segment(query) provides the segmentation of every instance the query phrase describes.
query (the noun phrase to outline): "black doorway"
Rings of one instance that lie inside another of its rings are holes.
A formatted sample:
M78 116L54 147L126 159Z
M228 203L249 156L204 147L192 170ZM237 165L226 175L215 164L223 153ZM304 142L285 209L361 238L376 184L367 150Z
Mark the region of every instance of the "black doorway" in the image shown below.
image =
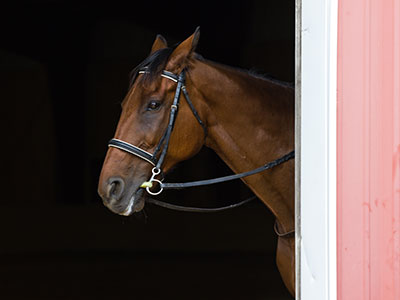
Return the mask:
M120 111L120 103L127 90L130 70L147 56L156 34L160 33L172 44L183 40L201 25L201 36L197 52L206 58L233 66L249 69L289 82L294 82L294 2L287 0L271 3L261 0L221 2L205 0L192 5L179 1L129 3L115 1L104 4L84 2L43 1L13 2L5 5L0 12L1 37L0 44L1 93L3 101L3 150L2 163L5 176L3 195L0 202L1 248L0 295L1 299L124 299L136 297L146 299L290 299L275 265L276 238L273 229L274 217L259 201L228 212L203 215L174 212L151 206L146 208L146 214L125 218L114 215L103 206L96 192L98 178L109 140L113 135ZM165 200L181 204L212 206L230 204L251 194L245 186L236 182L194 190L171 192L163 195ZM231 172L211 151L204 149L199 155L177 168L170 176L171 180L203 179Z

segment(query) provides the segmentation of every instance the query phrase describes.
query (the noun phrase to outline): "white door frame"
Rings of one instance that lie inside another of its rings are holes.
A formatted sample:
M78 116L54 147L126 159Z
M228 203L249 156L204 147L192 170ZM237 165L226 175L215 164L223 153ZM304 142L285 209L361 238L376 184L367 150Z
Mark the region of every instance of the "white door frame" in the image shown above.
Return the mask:
M336 175L336 106L337 34L337 10L338 0L296 0L296 181L296 299L311 300L336 300Z

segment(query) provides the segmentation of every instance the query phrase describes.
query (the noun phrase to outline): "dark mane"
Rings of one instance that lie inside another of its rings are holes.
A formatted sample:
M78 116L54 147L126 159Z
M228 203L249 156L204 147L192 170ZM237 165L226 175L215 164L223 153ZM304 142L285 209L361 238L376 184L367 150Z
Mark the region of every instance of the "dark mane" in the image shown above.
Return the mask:
M146 73L143 74L142 80L145 82L149 82L153 80L159 76L164 69L167 63L169 57L175 48L176 46L172 47L169 47L158 50L151 54L143 61L133 69L130 73L130 81L129 88L131 88L137 76L141 70L146 69ZM289 82L285 82L277 79L272 76L267 75L259 73L253 69L247 70L241 68L228 66L228 67L248 74L254 77L266 80L285 87L293 88L294 84ZM219 63L204 59L201 55L195 53L195 58L202 61L208 61L217 64L222 65Z
M231 66L223 64L210 60L206 59L199 54L195 53L195 58L206 63L208 62L212 64L219 65L223 67L238 71L249 75L253 77L268 81L281 86L290 88L294 88L294 83L292 82L288 82L280 80L269 74L261 73L257 70L254 68L250 69L250 70L238 67Z
M130 73L130 83L129 88L132 86L140 70L146 69L146 73L143 74L143 81L150 81L160 75L162 71L165 67L169 57L174 49L168 47L156 51L148 56L145 60L135 67Z
M294 83L292 82L288 82L280 80L269 74L263 74L258 71L255 69L251 69L246 72L251 76L269 81L274 83L285 87L294 88Z

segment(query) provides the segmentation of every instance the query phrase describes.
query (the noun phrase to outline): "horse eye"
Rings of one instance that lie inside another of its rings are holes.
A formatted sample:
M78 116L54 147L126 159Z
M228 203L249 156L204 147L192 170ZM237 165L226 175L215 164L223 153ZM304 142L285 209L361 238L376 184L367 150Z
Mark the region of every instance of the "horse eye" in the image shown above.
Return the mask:
M157 110L160 106L161 103L158 101L153 100L151 101L150 101L147 107L147 109L148 111Z

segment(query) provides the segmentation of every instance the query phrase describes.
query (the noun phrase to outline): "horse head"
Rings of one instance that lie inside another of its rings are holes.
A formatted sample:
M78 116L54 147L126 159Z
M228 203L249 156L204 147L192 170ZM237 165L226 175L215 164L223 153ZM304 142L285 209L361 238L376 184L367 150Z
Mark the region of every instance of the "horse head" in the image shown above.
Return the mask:
M199 101L200 93L191 85L189 71L193 65L194 53L199 37L199 27L195 33L174 48L169 48L164 38L159 35L155 39L149 56L132 71L132 77L130 89L122 103L122 110L114 138L110 142L99 180L98 192L106 206L115 213L127 216L139 211L144 207L145 187L144 182L148 181L150 177L155 179L158 174L168 172L174 165L195 155L203 146L205 139L205 126L200 117L203 113L204 108ZM193 97L196 109L190 101L178 101L187 95L187 89ZM149 192L158 187L146 187ZM186 82L184 76L186 72Z

